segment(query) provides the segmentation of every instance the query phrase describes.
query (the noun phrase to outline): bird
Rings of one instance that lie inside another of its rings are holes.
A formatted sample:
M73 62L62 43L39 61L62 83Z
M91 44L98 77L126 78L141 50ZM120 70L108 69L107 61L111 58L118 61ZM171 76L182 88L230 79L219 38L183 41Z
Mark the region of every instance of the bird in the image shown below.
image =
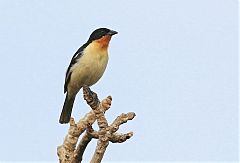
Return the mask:
M64 124L69 122L71 117L72 110L75 98L80 89L84 86L91 86L98 82L102 76L107 66L108 60L108 49L110 41L113 35L117 34L119 32L106 28L98 28L92 32L87 42L80 47L73 56L67 69L65 77L64 92L66 95L59 121L59 123Z

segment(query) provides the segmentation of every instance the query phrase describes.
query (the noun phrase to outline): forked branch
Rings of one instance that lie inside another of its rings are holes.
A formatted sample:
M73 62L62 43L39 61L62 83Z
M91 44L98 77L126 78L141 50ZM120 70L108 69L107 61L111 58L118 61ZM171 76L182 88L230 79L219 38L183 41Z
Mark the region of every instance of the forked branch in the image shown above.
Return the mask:
M126 114L122 114L115 119L111 125L109 125L107 120L105 117L105 112L110 108L112 100L112 96L109 96L100 102L97 96L97 94L91 91L90 88L85 86L83 89L84 98L89 106L90 106L92 110L76 123L72 117L70 121L70 126L67 134L62 145L58 147L58 153L59 161L63 163L81 163L83 156L85 150L87 146L92 139L98 139L96 148L93 156L90 163L100 163L103 157L107 147L109 143L109 141L113 143L120 143L124 142L129 139L133 136L133 132L125 133L127 134L117 133L117 131L121 124L125 123L129 120L131 120L135 117L135 113L131 112ZM99 127L99 131L95 131L92 127L92 125L96 120ZM81 134L85 133L80 141L78 140Z

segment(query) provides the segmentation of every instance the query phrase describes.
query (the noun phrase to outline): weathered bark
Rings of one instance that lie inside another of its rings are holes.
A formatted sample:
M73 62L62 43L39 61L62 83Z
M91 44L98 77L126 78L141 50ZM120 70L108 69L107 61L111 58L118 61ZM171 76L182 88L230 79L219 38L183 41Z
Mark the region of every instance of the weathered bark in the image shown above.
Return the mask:
M62 145L58 147L57 151L58 153L59 161L63 163L81 163L83 156L85 150L88 144L93 138L98 139L96 148L93 156L90 163L100 163L103 157L107 147L109 143L109 141L113 143L121 143L125 141L133 136L133 131L126 134L116 133L116 132L121 124L125 123L129 120L131 120L135 117L135 113L131 112L126 114L122 114L116 118L112 124L108 125L107 119L105 117L104 113L110 108L112 99L111 96L109 96L100 102L98 98L96 93L92 92L89 87L83 87L84 97L87 103L91 108L92 110L76 123L72 117L70 121L70 126L67 134ZM99 131L95 131L92 127L92 125L96 120L99 127ZM85 132L86 131L79 143L78 142L79 136Z

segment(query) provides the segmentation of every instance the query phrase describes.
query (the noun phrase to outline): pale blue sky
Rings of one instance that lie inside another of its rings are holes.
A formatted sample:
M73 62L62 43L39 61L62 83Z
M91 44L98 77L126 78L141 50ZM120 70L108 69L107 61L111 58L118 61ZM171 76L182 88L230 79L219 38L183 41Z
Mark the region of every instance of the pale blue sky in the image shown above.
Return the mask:
M110 59L107 69L103 77L92 89L97 92L101 99L111 94L113 98L112 108L106 114L110 122L117 116L123 112L134 111L138 117L121 127L122 132L134 131L134 136L128 141L122 144L110 144L104 157L104 161L238 161L238 66L238 46L237 1L231 0L200 0L196 1L188 0L108 1L104 0L83 2L78 0L67 1L59 0L30 0L12 0L6 1L0 0L0 68L1 80L0 87L1 91L0 102L1 111L0 116L0 161L57 161L56 148L61 144L68 129L68 125L59 125L58 120L64 99L63 88L65 72L71 58L75 51L88 39L89 35L96 27L107 27L120 32L112 40L109 51ZM83 100L81 91L75 103L73 114L77 120L90 110ZM84 158L90 159L97 142L93 141L87 150Z

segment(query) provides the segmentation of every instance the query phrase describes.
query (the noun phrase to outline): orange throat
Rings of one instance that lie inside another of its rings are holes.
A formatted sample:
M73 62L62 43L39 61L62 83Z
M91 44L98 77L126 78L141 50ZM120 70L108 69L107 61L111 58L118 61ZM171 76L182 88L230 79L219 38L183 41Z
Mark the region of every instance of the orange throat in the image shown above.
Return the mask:
M99 44L99 45L102 50L106 50L108 47L109 43L111 39L111 36L107 35L105 36L104 36L101 38L95 41Z

